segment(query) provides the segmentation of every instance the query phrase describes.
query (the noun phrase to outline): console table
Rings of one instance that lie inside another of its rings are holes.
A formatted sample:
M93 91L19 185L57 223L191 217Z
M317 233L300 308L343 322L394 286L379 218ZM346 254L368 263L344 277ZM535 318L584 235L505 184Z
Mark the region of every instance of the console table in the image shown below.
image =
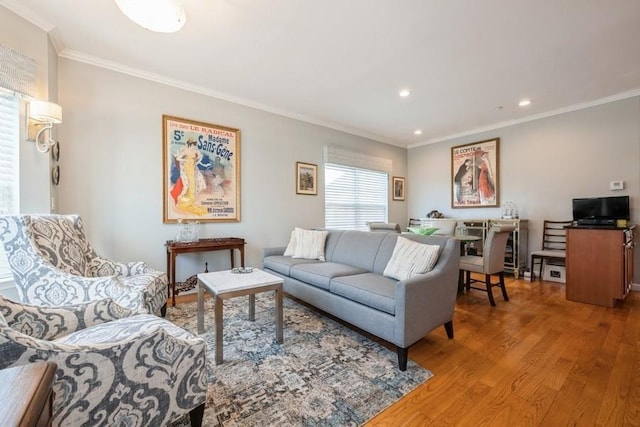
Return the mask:
M206 252L224 250L230 250L231 269L235 267L234 250L238 250L240 254L240 266L244 267L244 248L246 241L242 238L228 237L226 238L216 238L200 239L194 242L179 242L172 240L165 242L167 258L167 269L169 281L168 286L169 293L172 298L172 305L175 306L175 298L176 294L175 283L175 264L176 256L181 253Z
M0 426L50 426L52 421L53 395L52 387L57 364L50 362L37 362L29 364L0 370Z

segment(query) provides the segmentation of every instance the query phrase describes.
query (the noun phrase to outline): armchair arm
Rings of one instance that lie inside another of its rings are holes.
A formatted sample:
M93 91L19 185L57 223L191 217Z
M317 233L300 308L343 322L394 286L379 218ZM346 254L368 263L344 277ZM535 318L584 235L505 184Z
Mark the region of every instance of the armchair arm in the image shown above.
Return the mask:
M130 276L140 274L156 272L142 261L128 262L121 262L108 259L98 255L87 261L87 274L92 277L115 276Z
M111 298L119 304L136 312L145 312L145 296L139 286L133 281L128 278L121 278L113 276L97 277L88 277L72 275L56 267L52 266L48 268L40 268L28 274L26 286L17 288L21 294L21 299L37 305L48 306L74 305L107 298Z
M52 340L91 326L131 316L135 313L119 305L110 299L105 299L77 305L58 307L46 307L20 304L0 296L0 313L5 319L9 327L33 338L47 340Z
M151 315L140 315L87 329L53 343L24 336L8 327L0 327L0 347L11 349L0 363L2 367L15 366L42 360L55 362L58 367L54 384L53 417L57 425L117 425L119 419L125 415L139 425L167 425L181 415L205 402L207 394L205 341L184 331L175 335L170 322Z

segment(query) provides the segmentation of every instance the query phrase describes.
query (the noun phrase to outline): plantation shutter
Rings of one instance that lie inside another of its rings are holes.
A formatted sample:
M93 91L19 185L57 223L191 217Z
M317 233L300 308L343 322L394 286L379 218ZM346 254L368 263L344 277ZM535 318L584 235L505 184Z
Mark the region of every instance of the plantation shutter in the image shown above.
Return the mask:
M27 95L32 97L36 88L36 80L37 62L33 59L10 47L0 44L0 215L19 213L19 153L20 97ZM0 244L0 282L11 277L3 247Z
M384 172L331 163L325 163L325 227L333 229L345 229L368 230L366 222L371 221L387 222L388 212L388 174Z
M16 214L19 210L19 170L18 153L19 131L19 101L17 95L0 90L0 215ZM0 280L11 277L11 275L4 252L3 248L0 247Z

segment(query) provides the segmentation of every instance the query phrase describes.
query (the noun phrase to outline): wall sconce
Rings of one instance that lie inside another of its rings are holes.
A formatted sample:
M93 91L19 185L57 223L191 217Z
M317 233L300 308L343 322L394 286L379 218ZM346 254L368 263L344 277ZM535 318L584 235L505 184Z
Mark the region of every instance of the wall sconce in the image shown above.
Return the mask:
M51 138L51 133L54 124L62 123L62 110L59 105L51 102L39 100L34 100L28 103L27 125L28 123L27 136L27 140L35 142L38 151L45 153L49 151L56 141ZM45 137L45 131L48 131L48 135Z

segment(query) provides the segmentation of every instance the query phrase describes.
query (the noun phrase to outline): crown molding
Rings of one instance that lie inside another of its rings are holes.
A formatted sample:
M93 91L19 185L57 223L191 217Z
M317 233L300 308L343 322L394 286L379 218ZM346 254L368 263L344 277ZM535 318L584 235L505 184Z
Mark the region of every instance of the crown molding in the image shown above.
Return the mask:
M519 124L541 119L600 105L633 97L640 96L640 88L587 102L573 105L530 116L524 117L516 120L501 122L456 134L429 139L424 142L408 145L406 149L410 149L432 144L451 140L480 133L491 131Z
M43 30L47 33L56 27L53 24L40 16L31 9L23 5L21 1L15 0L0 0L0 4L19 16L37 26Z
M300 121L373 140L390 145L406 148L406 146L395 141L357 129L350 128L333 122L319 120L292 112L280 109L223 93L211 90L201 86L195 85L189 83L139 69L123 65L122 64L68 49L65 49L57 53L60 57L76 61L154 82L237 104Z

